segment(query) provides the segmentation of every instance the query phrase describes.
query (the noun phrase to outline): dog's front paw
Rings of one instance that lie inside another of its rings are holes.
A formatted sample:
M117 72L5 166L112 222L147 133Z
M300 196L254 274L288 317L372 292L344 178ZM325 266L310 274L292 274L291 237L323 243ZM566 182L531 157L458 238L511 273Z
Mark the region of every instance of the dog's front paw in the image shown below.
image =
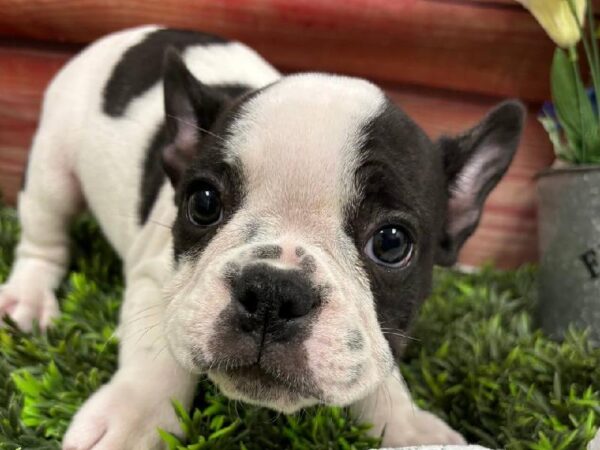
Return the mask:
M173 432L179 429L176 418L169 400L165 395L161 395L160 388L149 390L147 381L141 378L124 380L118 376L103 387L89 399L75 416L63 440L62 450L155 450L164 448L158 434L158 428Z
M415 409L415 411L403 416L401 423L387 425L383 438L383 447L395 447L413 445L442 444L466 444L465 439L457 432L436 416L426 411Z
M44 329L49 326L53 318L59 314L58 303L54 294L54 290L62 276L64 271L62 267L43 260L29 258L27 259L19 259L14 265L10 276L4 285L0 285L0 319L7 314L23 331L30 331L34 321L38 320L40 328Z
M37 320L41 329L47 328L54 317L56 317L59 313L58 303L54 294L51 289L32 286L25 286L13 283L0 286L0 318L8 315L23 331L30 331L32 327L34 320Z

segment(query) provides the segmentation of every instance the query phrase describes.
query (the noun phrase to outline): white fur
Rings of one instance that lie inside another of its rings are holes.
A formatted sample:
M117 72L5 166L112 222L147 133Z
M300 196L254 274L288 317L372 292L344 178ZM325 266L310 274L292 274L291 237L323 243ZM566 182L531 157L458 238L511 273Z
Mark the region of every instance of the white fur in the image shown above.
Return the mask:
M300 263L293 255L295 246L302 245L317 261L316 281L329 284L333 292L305 344L312 373L330 403L345 405L362 398L380 398L380 383L390 384L391 351L378 326L373 299L354 245L342 231L344 208L350 206L357 192L351 177L360 161L360 130L383 106L383 93L367 81L322 75L293 76L264 91L247 104L230 140L229 157L240 159L249 178L247 203L210 243L199 259L183 259L176 272L172 266L172 241L169 228L174 219L173 188L165 183L145 227L138 226L139 187L144 153L163 117L161 82L130 103L123 117L112 118L102 113L102 90L124 51L158 28L150 26L115 33L95 43L70 62L51 83L45 98L40 127L34 139L26 188L19 198L19 214L23 231L12 273L0 294L0 312L7 312L26 330L36 318L45 326L59 312L53 292L67 268L67 222L85 202L98 219L106 236L124 260L126 289L119 328L121 341L118 370L111 382L93 395L76 415L62 443L66 450L150 449L160 447L155 428L178 429L169 401L175 398L189 406L196 379L190 372L192 346L198 347L209 364L214 356L206 345L214 330L216 319L230 300L221 278L223 266L229 261L245 261L253 245L276 242L284 248L284 256L274 264L290 268ZM196 77L205 82L232 82L261 87L279 79L279 74L255 53L239 43L189 47L184 53L184 60ZM456 438L427 413L421 412L417 421L412 418L413 406L406 391L395 391L391 412L382 415L377 408L363 407L363 418L381 428L387 423L386 443L408 443L406 436L420 432L431 424L437 431L428 438L415 437L410 443ZM364 349L353 354L341 343L349 330L357 330L365 339ZM255 244L244 243L243 226L259 217L263 231ZM317 401L306 397L293 404L274 402L268 405L286 411ZM363 365L359 380L350 387L344 382L357 364ZM209 374L227 390L227 381L209 370Z
M411 445L442 444L465 444L463 437L434 415L417 407L411 400L410 395L398 369L395 369L376 390L352 406L352 412L359 418L363 418L374 425L370 432L374 435L379 436L383 435L382 447L401 447Z
M343 208L352 203L355 197L353 176L360 159L361 129L384 108L384 96L381 90L367 81L347 77L316 74L301 74L286 78L276 85L260 93L245 105L233 131L228 148L232 156L240 157L250 177L248 190L251 194L249 209L265 209L289 216L301 211L300 217L286 217L290 225L299 225L306 221L305 216L312 213L316 216L335 214L335 220L341 220Z

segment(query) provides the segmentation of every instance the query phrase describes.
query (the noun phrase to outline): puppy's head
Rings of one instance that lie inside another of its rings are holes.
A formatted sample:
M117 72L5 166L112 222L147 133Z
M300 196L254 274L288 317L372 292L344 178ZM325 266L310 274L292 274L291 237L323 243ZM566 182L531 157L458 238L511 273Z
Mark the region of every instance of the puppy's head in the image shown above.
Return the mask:
M460 248L479 222L484 199L506 170L518 145L524 111L518 103L504 103L490 113L478 126L456 138L433 143L380 89L364 80L319 74L293 75L235 100L196 81L176 54L168 54L164 83L167 126L171 140L163 155L165 169L176 190L177 215L173 228L176 274L165 292L169 303L166 320L169 347L180 363L192 370L207 373L228 396L289 412L316 402L345 405L364 396L390 374L411 318L430 291L433 264L452 265Z

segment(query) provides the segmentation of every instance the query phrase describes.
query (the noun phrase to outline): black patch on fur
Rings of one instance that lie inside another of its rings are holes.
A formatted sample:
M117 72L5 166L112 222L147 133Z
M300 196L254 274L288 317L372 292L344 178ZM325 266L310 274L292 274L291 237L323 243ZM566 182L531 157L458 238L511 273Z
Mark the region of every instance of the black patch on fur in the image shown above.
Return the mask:
M497 151L498 157L490 167L484 168L485 176L491 176L492 185L497 182L511 159L519 137L523 116L523 108L518 103L508 102L498 107L477 126L455 139L444 140L435 145L410 118L388 100L386 108L366 125L363 130L362 163L356 174L356 181L361 187L362 197L357 207L346 210L346 232L352 237L361 256L364 268L369 276L371 289L374 295L379 322L384 327L407 334L412 319L424 299L430 294L433 265L440 260L440 253L444 253L444 242L447 238L448 202L453 179L468 162L474 150L488 144L487 151ZM364 249L373 233L384 225L401 225L410 232L414 242L413 260L404 268L390 268L376 263L366 256ZM385 336L390 342L396 356L400 355L405 343L399 333L389 333ZM492 186L487 183L480 192L475 193L480 208ZM467 236L459 236L462 240L449 251L455 255Z
M166 146L171 144L171 139L165 122L162 122L149 145L144 159L140 191L139 212L139 219L141 226L146 223L159 194L161 188L167 179L163 161L163 153ZM219 140L215 136L220 136L223 130L214 130L212 135L208 133L203 133L199 144L198 153L205 153L209 156L222 159ZM217 84L208 86L213 90L232 103L246 95L252 89L248 86L242 85L234 85ZM214 163L219 161L208 161Z
M435 244L441 234L446 208L446 183L440 151L411 119L389 101L387 106L380 115L372 119L363 129L364 143L360 151L363 161L355 176L363 194L356 208L349 208L346 212L346 232L354 241L370 280L370 285L375 299L378 318L382 326L406 331L420 304L430 292ZM392 224L402 224L415 236L415 255L410 265L403 269L394 269L379 265L366 256L363 250L373 233L380 227ZM397 356L401 351L403 343L396 341L394 335L386 335Z
M210 134L205 134L199 143L195 158L192 160L176 188L175 201L178 211L172 230L175 262L182 254L199 255L214 236L235 214L244 200L246 182L240 161L225 161L224 142L221 136L225 137L229 135L231 126L238 117L241 109L246 102L253 98L260 90L255 90L233 100L220 114L212 128ZM207 181L219 189L223 208L223 220L215 226L201 227L191 224L187 217L186 208L187 200L199 182Z
M281 257L283 250L281 246L277 245L262 245L257 247L252 250L252 257L259 259L278 259Z
M301 258L305 253L305 249L302 247L296 247L295 252L296 256L299 258Z
M238 277L241 271L241 267L238 263L232 262L228 262L225 266L223 276L226 281L231 285L233 284L235 279Z
M153 137L147 150L143 165L139 207L139 220L141 225L145 224L157 199L160 189L166 181L166 175L163 169L162 162L162 152L164 147L169 144L167 136L165 124L162 123Z
M142 226L146 223L159 194L160 190L167 179L163 164L162 154L165 147L170 144L170 141L165 123L162 122L147 148L143 166L139 206L139 222ZM211 85L211 89L226 93L232 99L242 96L251 90L250 86L234 85Z
M316 272L317 268L316 260L315 260L314 256L310 255L305 255L301 260L299 264L301 269L307 274L312 274Z
M331 295L333 291L332 287L330 285L326 284L322 284L315 286L318 298L323 302L326 302L327 300Z
M350 370L350 377L346 383L344 384L349 388L353 387L360 379L361 379L364 372L364 365L362 364L359 364L352 366Z
M160 80L162 75L164 54L167 48L173 47L180 51L190 46L207 45L228 42L224 39L213 35L185 30L161 29L150 33L139 43L127 49L121 57L104 89L103 98L103 111L108 115L114 117L122 116L130 102L141 95L153 86Z
M252 221L245 225L245 232L244 230L245 238L245 242L247 243L251 243L258 235L260 231L260 227L258 222L256 221Z
M243 189L244 183L243 175L239 167L226 163L220 153L214 148L204 148L200 155L193 163L195 170L188 173L182 184L177 190L175 198L178 211L173 227L173 238L174 254L176 261L184 253L199 255L217 233L233 216L237 211L243 200L245 194ZM223 219L217 225L203 226L198 226L190 222L187 216L187 201L195 191L197 185L202 182L208 182L219 190L223 207Z
M353 329L348 332L346 339L346 344L347 348L351 351L358 351L364 349L364 338L361 333L358 329Z
M113 117L119 117L123 115L130 102L147 91L162 79L163 72L164 56L167 49L172 48L181 51L190 46L205 45L228 42L220 37L186 30L161 29L150 33L140 43L129 48L123 54L104 89L103 109L106 114ZM146 224L161 188L166 181L166 175L163 167L162 158L163 151L170 141L164 121L159 126L148 145L144 159L138 210L140 225ZM213 84L207 86L213 91L232 102L250 91L250 86L238 84ZM215 152L207 151L208 156L215 156Z
M249 92L252 88L250 86L241 84L224 84L218 83L220 84L208 84L209 87L218 91L224 94L231 99L235 99L243 96Z

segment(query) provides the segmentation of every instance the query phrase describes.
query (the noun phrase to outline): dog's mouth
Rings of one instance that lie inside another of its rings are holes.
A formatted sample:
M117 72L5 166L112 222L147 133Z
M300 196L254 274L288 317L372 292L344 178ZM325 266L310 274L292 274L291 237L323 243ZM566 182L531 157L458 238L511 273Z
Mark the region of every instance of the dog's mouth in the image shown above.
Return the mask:
M316 402L321 396L314 383L305 377L286 374L264 367L258 363L234 367L214 369L209 370L208 374L221 388L228 396L249 402L268 406L276 404L278 408L284 405L294 405L299 403Z

